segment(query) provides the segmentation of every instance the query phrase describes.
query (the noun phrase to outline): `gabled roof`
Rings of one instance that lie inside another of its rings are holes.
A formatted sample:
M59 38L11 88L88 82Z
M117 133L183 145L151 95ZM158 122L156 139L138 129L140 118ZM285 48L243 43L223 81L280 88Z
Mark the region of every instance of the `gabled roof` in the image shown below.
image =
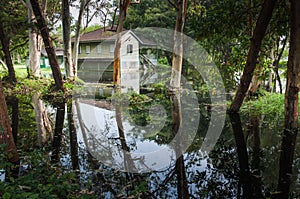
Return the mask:
M100 28L90 32L86 33L83 34L80 38L80 42L93 42L102 41L111 37L116 34L116 31L111 29L108 27L104 28ZM72 42L74 42L74 38L72 38Z
M90 32L86 33L83 34L80 38L80 42L83 43L94 42L98 42L102 41L107 40L115 41L117 33L116 32L115 27L113 30L109 27L104 28L100 28ZM130 30L126 30L121 33L124 34L125 34L130 32L141 44L146 45L156 45L155 43L147 39L140 36L138 36ZM71 41L74 42L74 38L72 38Z

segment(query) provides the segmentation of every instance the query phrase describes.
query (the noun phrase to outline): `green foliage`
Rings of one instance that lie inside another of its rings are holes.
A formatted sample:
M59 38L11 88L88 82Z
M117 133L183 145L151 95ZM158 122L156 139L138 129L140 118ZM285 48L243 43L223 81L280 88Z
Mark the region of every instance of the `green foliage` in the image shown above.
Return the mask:
M261 115L276 116L282 118L284 117L284 94L272 93L265 93L264 96L259 97L257 100L251 100L243 104L242 109L241 107L241 112L248 113L256 114L257 115Z
M21 199L25 198L36 199L43 199L70 198L94 198L88 194L84 194L80 193L80 187L77 183L77 178L76 173L64 170L60 167L55 167L57 166L51 164L47 154L40 150L36 150L29 156L25 157L25 160L29 166L30 165L31 169L27 170L23 175L17 178L10 178L10 182L4 182L0 183L0 193L2 193L2 198L12 199Z

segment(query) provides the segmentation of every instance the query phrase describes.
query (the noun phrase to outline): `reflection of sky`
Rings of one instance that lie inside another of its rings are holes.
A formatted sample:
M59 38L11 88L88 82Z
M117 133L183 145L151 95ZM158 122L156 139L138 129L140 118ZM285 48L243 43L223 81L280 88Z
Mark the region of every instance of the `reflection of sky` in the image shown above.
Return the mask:
M115 138L119 138L116 119L114 110L108 110L81 103L79 103L82 119L86 128L87 138L94 138L89 141L90 147L90 151L101 163L112 165L118 169L124 170L124 154L120 147L120 140ZM151 140L143 139L142 134L134 135L137 133L132 131L134 127L130 125L130 124L127 120L123 119L123 124L125 135L127 145L131 147L131 156L134 161L136 168L141 169L138 171L160 170L170 166L170 163L175 157L173 150L166 145L160 145ZM77 120L78 133L79 132L78 136L79 142L83 142L83 139L80 127Z
M5 178L5 170L1 170L0 168L0 182L4 182Z

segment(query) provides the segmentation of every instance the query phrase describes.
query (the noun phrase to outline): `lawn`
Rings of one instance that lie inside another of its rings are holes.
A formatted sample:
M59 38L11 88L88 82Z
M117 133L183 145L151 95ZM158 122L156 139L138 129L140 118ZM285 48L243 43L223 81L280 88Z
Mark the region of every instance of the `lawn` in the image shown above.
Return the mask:
M14 66L17 78L18 77L25 78L27 75L27 69L25 65L26 64L14 64ZM41 68L41 71L42 77L48 77L53 74L52 73L52 72L50 67L46 67L48 68ZM61 71L64 75L64 68L61 68Z

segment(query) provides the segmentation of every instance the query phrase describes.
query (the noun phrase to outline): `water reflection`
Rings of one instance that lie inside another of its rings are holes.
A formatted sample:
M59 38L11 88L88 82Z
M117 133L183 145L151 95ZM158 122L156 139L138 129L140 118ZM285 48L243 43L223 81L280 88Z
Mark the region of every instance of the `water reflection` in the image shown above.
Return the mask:
M188 184L187 182L186 171L184 163L183 155L182 142L184 138L182 132L182 117L181 102L180 98L181 94L179 91L174 91L176 92L171 92L170 97L171 104L172 108L172 133L175 138L176 138L175 142L175 146L176 162L175 167L177 178L177 195L179 199L189 198Z
M243 198L252 198L253 191L252 193L251 177L248 159L248 155L247 148L241 121L240 116L238 113L232 113L231 112L230 117L231 122L237 149L238 158L240 171L240 181L242 189L242 192ZM241 197L240 189L237 197L239 198Z
M79 164L78 145L78 141L76 128L74 118L73 109L73 105L72 100L68 100L67 105L67 115L69 131L70 143L70 149L72 165L73 170L78 170L79 168Z
M52 144L52 148L51 161L54 162L59 162L60 158L60 154L62 142L62 137L64 124L65 118L65 102L61 102L56 105L57 112L56 110L55 128L54 131L54 135Z
M164 167L169 164L169 160L163 158L175 156L172 149L164 150L168 146L159 145L152 140L144 139L142 134L133 130L134 128L127 119L122 119L121 110L117 107L115 111L102 108L95 107L78 100L76 103L76 112L79 122L81 128L76 130L82 134L82 137L91 154L97 159L106 164L124 171L130 171L134 172L136 166L141 171L146 171L150 169L159 169ZM131 162L130 164L134 164L135 166L128 167L128 165L124 165L124 158L127 160L134 159L135 163ZM167 151L164 157L157 156L157 155L150 152ZM129 150L131 153L131 158L127 159ZM100 105L105 104L103 101Z
M37 131L38 135L39 145L40 147L44 147L46 144L48 140L48 139L53 140L52 124L49 118L49 115L43 101L40 99L40 95L36 93L32 96L33 105L35 114L36 126Z
M167 155L170 159L158 160L159 156L147 156L143 159L136 155L161 150L174 136L176 131L179 136L180 122L182 118L180 111L188 111L182 109L182 103L176 95L167 95L167 100L171 112L165 111L165 123L159 123L163 128L160 133L146 134L138 127L141 123L130 121L129 117L140 116L145 112L125 110L116 110L117 104L111 105L104 100L92 101L85 99L77 99L76 101L55 105L53 117L60 117L56 121L63 120L62 115L66 115L63 128L61 123L57 123L52 127L55 131L55 140L60 141L60 144L53 144L53 148L48 152L52 152L52 160L55 162L60 161L59 165L67 170L72 169L80 171L76 174L76 180L83 190L89 190L98 198L186 198L267 198L272 194L275 199L275 195L278 177L281 133L282 129L278 127L281 122L276 117L251 115L228 115L231 120L227 121L224 129L214 149L208 154L200 149L207 130L206 126L210 121L210 109L206 107L200 107L201 114L198 135L189 149L181 156L182 150L179 146L186 141L178 136L174 145L169 146ZM292 198L299 198L299 177L297 173L300 168L299 159L299 147L297 144L295 155L294 172L291 178L291 190L288 194ZM24 117L35 116L33 107L29 109L26 101L19 99L19 115L22 122ZM38 144L38 138L36 134L32 134L20 132L18 142L22 143L29 140L35 140ZM118 169L126 170L126 166L136 170L143 169L150 172L144 173L135 173L123 172ZM34 121L31 128L30 132L34 132L36 128ZM160 165L151 165L155 162L166 162ZM67 115L63 112L65 105L67 109ZM124 166L124 159L129 161ZM62 129L62 134L59 133L58 129ZM45 146L43 150L49 150ZM127 153L132 157L126 157ZM155 116L152 112L150 115Z

